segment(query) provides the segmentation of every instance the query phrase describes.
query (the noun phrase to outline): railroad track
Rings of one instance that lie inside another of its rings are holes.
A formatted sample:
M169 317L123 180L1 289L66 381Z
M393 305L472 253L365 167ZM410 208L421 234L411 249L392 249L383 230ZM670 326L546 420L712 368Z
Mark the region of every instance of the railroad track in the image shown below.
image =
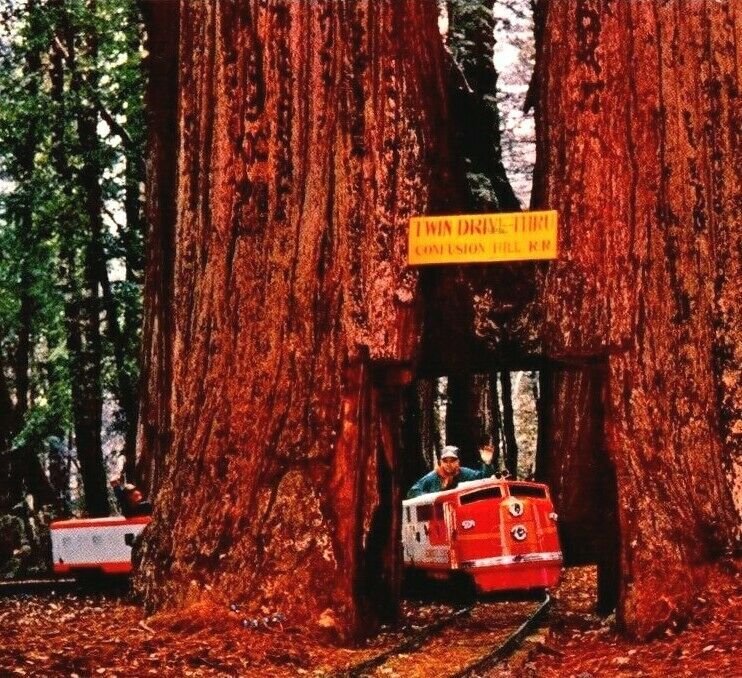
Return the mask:
M20 595L59 594L74 592L122 592L128 589L128 581L124 579L99 579L91 578L87 579L65 578L33 578L35 579L12 580L0 580L0 597L6 597Z
M458 610L418 630L396 646L371 658L333 674L333 678L372 678L376 676L414 678L433 676L437 678L473 678L480 675L508 657L519 647L525 637L541 623L551 603L548 593L541 602L482 602Z
M35 579L13 580L4 580L0 581L0 596L7 596L57 591L65 592L75 588L78 584L77 580L72 578L33 578Z

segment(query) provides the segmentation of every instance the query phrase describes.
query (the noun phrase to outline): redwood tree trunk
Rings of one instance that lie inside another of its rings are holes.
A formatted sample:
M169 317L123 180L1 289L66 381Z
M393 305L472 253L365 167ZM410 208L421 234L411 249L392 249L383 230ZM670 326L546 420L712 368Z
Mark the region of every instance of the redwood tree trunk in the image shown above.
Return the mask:
M729 546L740 519L735 513L722 459L732 460L739 451L740 402L739 345L739 268L740 234L734 209L740 195L738 148L739 108L734 106L739 87L735 45L740 9L735 2L693 3L622 2L609 5L593 0L548 2L539 53L540 87L536 205L560 211L560 256L542 280L546 348L553 357L601 356L606 362L604 443L616 470L621 569L619 620L631 634L645 638L689 612L705 563ZM568 412L576 392L565 388L552 400L552 427L573 425L558 413Z
M171 381L168 403L170 443L165 450L154 518L144 542L137 584L149 610L182 606L208 597L242 603L246 610L267 606L297 622L318 623L342 637L372 629L384 605L394 601L399 572L398 539L400 492L395 472L400 409L397 394L408 377L402 367L412 359L418 339L417 276L405 267L407 220L411 215L452 208L442 203L448 187L441 49L435 3L419 2L255 2L185 3L180 4L177 192L172 294L164 298L147 285L145 351L159 360L158 347L171 346L171 359L150 370L149 386ZM143 455L150 455L163 421L143 414L156 435L142 435ZM159 303L170 324L155 323ZM160 232L166 254L170 249L167 233Z

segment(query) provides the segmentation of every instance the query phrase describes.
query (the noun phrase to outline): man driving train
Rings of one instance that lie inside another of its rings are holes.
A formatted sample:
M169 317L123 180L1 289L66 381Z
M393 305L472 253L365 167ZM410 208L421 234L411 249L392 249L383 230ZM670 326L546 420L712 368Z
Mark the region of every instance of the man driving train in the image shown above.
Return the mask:
M427 494L455 488L459 482L478 480L493 476L495 472L492 465L493 449L489 443L481 446L479 451L482 464L479 471L466 467L461 467L459 457L459 448L452 445L444 446L440 456L440 461L433 470L422 477L411 487L407 495L408 499Z

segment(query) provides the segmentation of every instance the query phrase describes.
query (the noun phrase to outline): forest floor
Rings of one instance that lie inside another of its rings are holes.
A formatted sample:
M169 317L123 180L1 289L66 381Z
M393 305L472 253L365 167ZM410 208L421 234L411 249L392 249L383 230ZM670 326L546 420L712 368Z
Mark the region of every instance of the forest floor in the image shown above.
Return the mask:
M279 619L244 620L236 610L194 609L189 617L164 615L144 620L140 606L120 595L88 592L51 595L20 595L0 599L0 676L170 676L325 676L342 667L362 661L399 640L400 632L389 631L370 642L365 648L350 650L318 644L295 629L283 629ZM490 670L486 675L537 678L596 678L604 676L738 676L742 641L742 569L739 562L717 567L709 572L708 587L698 599L693 622L681 632L670 632L648 643L634 643L617 636L612 618L602 619L593 613L595 594L595 568L585 567L568 569L554 596L555 602L546 626L530 637L507 664ZM405 605L406 624L422 624L445 612L446 604ZM455 657L451 657L450 669L455 669Z

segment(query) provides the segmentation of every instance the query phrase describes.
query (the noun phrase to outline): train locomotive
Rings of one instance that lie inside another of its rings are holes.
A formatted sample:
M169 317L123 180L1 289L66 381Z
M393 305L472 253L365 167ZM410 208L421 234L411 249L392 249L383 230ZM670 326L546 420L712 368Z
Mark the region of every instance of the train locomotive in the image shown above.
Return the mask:
M471 578L479 593L514 590L534 590L550 588L558 584L562 563L562 555L557 531L557 518L546 484L497 478L459 483L455 489L424 495L403 501L402 536L404 565L414 571L421 571L434 578L443 578L463 574Z

